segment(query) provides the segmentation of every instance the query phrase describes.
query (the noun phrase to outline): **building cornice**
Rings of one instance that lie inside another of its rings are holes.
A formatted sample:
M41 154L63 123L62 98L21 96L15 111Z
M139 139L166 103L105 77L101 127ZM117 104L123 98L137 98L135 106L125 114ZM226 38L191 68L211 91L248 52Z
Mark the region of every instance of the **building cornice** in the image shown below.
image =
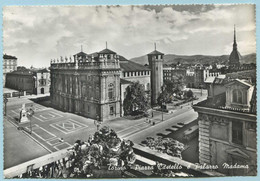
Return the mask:
M197 105L193 106L193 107L196 112L207 114L218 116L230 118L239 120L248 121L256 122L256 115L253 114L243 113L232 111L219 109L209 108L209 107L195 106Z

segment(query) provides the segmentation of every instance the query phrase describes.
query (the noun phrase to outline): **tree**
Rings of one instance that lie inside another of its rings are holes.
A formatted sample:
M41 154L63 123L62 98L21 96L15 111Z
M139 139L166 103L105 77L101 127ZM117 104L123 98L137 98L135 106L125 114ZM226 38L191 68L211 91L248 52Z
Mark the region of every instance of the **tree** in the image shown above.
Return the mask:
M172 95L173 93L178 94L180 94L182 92L183 88L183 76L179 75L179 76L172 77L174 78L171 80L165 80L164 83L165 88L168 93Z
M137 112L141 113L142 112L146 112L149 107L149 101L146 95L144 88L144 86L138 82L134 82L133 84L129 85L126 89L126 96L123 102L123 107L125 116L126 115L133 115L134 111L135 113Z
M161 92L157 99L157 103L162 107L163 103L169 102L170 98L170 94L166 88L166 87L165 83L161 88L162 91Z

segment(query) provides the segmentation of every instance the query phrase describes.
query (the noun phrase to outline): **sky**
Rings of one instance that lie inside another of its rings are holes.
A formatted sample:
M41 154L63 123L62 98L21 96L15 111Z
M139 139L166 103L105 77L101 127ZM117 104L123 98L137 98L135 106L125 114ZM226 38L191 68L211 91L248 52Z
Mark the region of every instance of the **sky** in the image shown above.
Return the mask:
M85 53L91 53L103 50L106 46L106 40L108 48L129 59L147 54L154 50L154 42L157 46L157 50L166 54L189 55L226 55L231 53L233 41L234 25L235 23L237 37L238 49L242 56L251 53L256 53L256 46L255 5L189 5L145 6L5 6L3 9L3 49L6 54L18 57L18 66L23 66L28 67L33 66L38 68L43 67L49 67L51 59L55 59L66 56L69 57L81 51L81 45Z

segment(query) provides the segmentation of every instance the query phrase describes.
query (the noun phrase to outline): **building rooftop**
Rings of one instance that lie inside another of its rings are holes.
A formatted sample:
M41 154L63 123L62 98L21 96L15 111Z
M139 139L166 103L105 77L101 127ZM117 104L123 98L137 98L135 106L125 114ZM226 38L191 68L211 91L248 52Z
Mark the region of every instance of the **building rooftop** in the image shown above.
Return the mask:
M41 69L33 69L21 68L23 69L19 69L9 73L7 74L13 74L18 75L16 74L23 75L31 75L35 73L46 73L50 71L45 68Z
M253 91L252 97L250 101L250 107L252 107L248 110L242 108L230 106L232 107L227 106L229 107L226 106L226 91L217 95L214 95L214 97L208 99L198 103L199 104L193 105L196 107L201 107L218 109L232 111L236 112L252 114L256 114L256 101L252 100L256 98L256 87L250 83L246 80L241 80L237 79L233 80L229 79L223 79L215 78L212 83L215 84L223 84L221 85L223 88L227 87L232 84L236 83L236 82L244 85L248 87L248 88L253 87L254 90Z
M11 56L11 55L4 54L3 57L3 59L18 59L14 56Z
M164 54L156 50L153 51L147 55L164 55Z
M111 50L106 48L107 49L105 49L101 51L97 53L99 54L115 54L117 53Z
M147 71L151 70L147 67L137 63L130 61L126 62L128 63L121 63L120 61L120 66L122 70L122 71L126 72L135 71Z
M125 79L120 79L120 83L123 84L131 84L134 83Z
M205 81L203 82L207 83L211 83L210 84L214 82L215 78L216 77L207 77Z
M75 55L80 56L85 56L89 55L84 52L82 51L74 55L75 57Z

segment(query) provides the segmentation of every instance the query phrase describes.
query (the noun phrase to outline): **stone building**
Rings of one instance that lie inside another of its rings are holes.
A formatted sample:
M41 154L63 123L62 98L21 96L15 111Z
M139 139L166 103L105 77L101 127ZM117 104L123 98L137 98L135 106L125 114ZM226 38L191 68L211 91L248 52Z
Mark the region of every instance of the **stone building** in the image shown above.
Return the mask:
M205 82L207 78L212 77L217 77L221 74L220 70L216 69L208 69L201 67L203 68L196 68L194 71L194 84L193 84L195 88L205 88Z
M198 112L199 136L199 160L200 164L213 165L218 165L218 171L230 175L256 175L256 167L257 163L256 150L256 89L255 84L243 79L220 79L216 78L213 83L208 86L208 99L193 106L194 110ZM227 169L231 166L235 167L239 167L241 168Z
M121 116L125 115L124 114L123 106L123 102L126 96L126 88L134 82L138 82L143 86L146 93L146 95L149 99L150 101L151 91L151 87L150 80L151 72L149 68L149 67L138 64L134 62L128 60L121 56L120 57L120 63L121 73L120 77L121 77L120 81L121 85L120 91L121 97Z
M18 67L17 70L6 74L6 87L20 91L26 91L26 93L31 94L44 94L49 93L50 81L50 74L48 70L46 69L28 69L24 67Z
M5 54L3 56L3 87L5 87L6 81L6 74L13 71L17 70L17 58L14 56L9 55Z
M150 79L152 92L151 93L151 103L152 105L156 105L157 103L157 98L158 98L161 91L161 88L163 84L163 63L164 57L163 59L164 54L156 50L156 43L155 45L155 50L152 52L148 54L148 59L149 67L151 71L151 74Z
M57 60L52 60L51 65L51 87L50 91L52 104L57 107L63 110L80 114L87 117L103 121L104 120L115 118L120 116L120 72L121 74L119 59L119 55L107 48L101 51L91 54L87 54L83 52L74 55L73 60L68 58Z
M172 80L176 78L177 77L182 77L184 79L187 73L187 68L178 68L170 66L165 66L164 64L163 71L163 80Z

